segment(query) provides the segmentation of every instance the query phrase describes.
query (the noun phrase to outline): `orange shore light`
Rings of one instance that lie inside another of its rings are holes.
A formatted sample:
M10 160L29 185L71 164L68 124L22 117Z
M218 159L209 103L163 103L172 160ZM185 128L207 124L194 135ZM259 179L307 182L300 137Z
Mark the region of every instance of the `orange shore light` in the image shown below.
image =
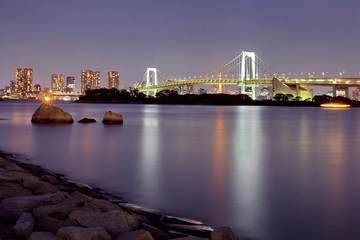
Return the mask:
M345 108L349 108L350 106L349 104L333 103L329 104L322 104L319 106L326 108L341 108L341 109Z
M52 100L50 96L45 96L43 99L44 101L48 103Z

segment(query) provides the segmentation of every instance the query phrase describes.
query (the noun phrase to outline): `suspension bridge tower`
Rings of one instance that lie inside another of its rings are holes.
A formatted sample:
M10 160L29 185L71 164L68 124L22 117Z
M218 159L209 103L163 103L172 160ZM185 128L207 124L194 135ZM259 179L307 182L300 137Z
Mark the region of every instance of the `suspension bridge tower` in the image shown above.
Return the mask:
M241 85L240 83L241 93L246 94L250 94L254 100L256 98L255 93L255 85L247 85L245 81L250 80L258 79L259 76L257 58L255 52L249 52L243 51L240 55L239 73L240 80L243 80L242 81Z
M159 84L158 83L158 72L157 68L147 68L146 73L145 71L145 76L146 86L147 88L151 86ZM156 94L156 90L153 90L153 94L155 95ZM149 91L147 91L147 95L149 95Z

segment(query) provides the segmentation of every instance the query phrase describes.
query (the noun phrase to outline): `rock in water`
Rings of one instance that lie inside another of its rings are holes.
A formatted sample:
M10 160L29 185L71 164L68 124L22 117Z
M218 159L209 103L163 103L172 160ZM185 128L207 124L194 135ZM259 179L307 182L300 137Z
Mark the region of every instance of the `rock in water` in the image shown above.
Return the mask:
M123 116L120 114L114 113L110 111L106 112L105 111L104 117L102 123L107 124L122 124L123 122Z
M88 118L84 118L78 121L80 123L94 123L97 121L94 119Z
M39 107L35 112L32 117L31 123L73 123L74 121L72 117L69 113L63 111L61 108L53 106L47 103L42 103Z

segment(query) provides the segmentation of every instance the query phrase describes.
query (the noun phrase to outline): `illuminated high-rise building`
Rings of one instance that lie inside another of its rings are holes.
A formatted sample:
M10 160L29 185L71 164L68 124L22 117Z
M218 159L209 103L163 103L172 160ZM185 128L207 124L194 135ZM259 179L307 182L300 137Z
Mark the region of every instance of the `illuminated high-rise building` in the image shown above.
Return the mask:
M17 91L17 87L16 80L12 80L11 82L10 80L10 94L14 96L16 95Z
M51 77L51 88L52 92L63 92L64 90L64 75L62 74L52 74Z
M119 89L119 72L115 71L112 71L108 72L108 89L110 89L114 88Z
M65 91L69 93L70 92L75 92L75 77L71 76L68 76L66 79L66 86Z
M96 89L100 88L100 72L98 71L94 71L94 82L93 80L94 89Z
M100 73L99 71L87 70L82 70L81 73L81 93L85 93L86 90L96 89L100 88Z
M14 81L12 84L12 94L21 97L27 97L32 91L33 72L33 68L26 68L22 69L18 67L15 71Z

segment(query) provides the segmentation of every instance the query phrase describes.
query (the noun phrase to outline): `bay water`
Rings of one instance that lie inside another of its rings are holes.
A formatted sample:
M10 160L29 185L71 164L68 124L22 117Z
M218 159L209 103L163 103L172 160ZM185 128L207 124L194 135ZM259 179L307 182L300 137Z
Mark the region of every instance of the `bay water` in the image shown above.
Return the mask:
M18 154L21 161L39 165L55 172L64 174L69 178L119 195L129 202L156 209L168 214L200 220L213 227L230 226L238 235L253 239L360 239L359 215L360 211L360 130L358 122L360 118L360 108L353 108L340 110L306 107L166 105L118 104L90 104L58 102L52 103L73 115L75 121L85 117L97 119L97 123L85 124L76 123L69 125L45 125L31 124L31 116L41 103L36 101L15 101L7 100L0 103L0 150ZM124 125L105 125L101 123L104 112L110 110L124 115Z

